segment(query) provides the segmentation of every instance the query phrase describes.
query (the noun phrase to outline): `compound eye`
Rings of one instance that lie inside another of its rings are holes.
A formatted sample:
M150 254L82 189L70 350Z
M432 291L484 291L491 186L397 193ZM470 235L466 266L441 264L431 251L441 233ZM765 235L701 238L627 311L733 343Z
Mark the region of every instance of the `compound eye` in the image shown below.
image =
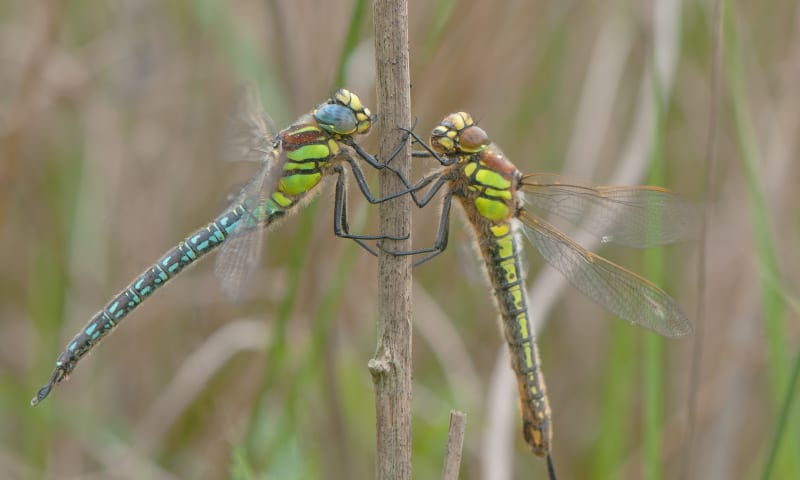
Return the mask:
M479 127L473 125L462 131L460 135L459 142L462 149L467 152L476 152L481 150L487 146L490 142L488 135Z
M326 104L321 106L314 112L313 116L323 129L332 134L345 135L349 135L356 132L358 125L356 117L353 111L349 108L339 104Z

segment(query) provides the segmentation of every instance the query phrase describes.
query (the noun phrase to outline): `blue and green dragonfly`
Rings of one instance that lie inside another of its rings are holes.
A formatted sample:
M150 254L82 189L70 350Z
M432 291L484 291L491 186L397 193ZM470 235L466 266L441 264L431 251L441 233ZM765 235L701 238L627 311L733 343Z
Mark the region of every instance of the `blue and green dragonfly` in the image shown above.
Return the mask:
M242 189L230 206L210 223L191 234L169 251L108 302L69 343L57 359L55 368L49 381L30 402L34 406L46 398L54 386L65 381L81 359L150 295L190 265L219 246L215 272L224 294L236 299L245 288L249 277L258 263L264 230L309 200L325 176L336 176L334 215L334 233L340 237L353 239L372 253L377 253L363 241L396 237L351 234L348 227L345 164L349 164L360 189L369 202L375 204L406 194L408 189L378 199L372 195L356 157L360 158L376 169L388 168L362 149L354 140L354 136L368 133L375 119L356 94L344 89L337 90L332 97L285 129L275 134L271 120L260 108L261 103L254 89L248 89L242 96L227 135L226 158L258 162L261 166L257 173Z
M447 115L433 130L429 146L412 131L407 132L427 150L414 155L434 157L443 167L423 181L434 183L420 199L411 191L415 203L421 207L429 203L440 190L444 191L438 233L433 247L402 252L386 251L396 255L425 254L416 266L443 252L448 244L449 219L453 197L459 200L482 254L502 321L504 335L511 354L511 364L517 379L524 438L536 456L547 456L551 477L555 476L552 469L551 448L552 441L551 414L534 333L529 324L523 252L518 233L524 234L548 263L561 272L574 287L611 312L630 323L652 330L666 337L680 337L691 333L690 323L676 302L654 284L630 271L587 250L569 238L557 228L532 212L531 207L578 225L605 242L641 248L687 239L695 229L695 212L691 205L663 188L649 186L593 186L564 181L557 175L522 174L466 112Z

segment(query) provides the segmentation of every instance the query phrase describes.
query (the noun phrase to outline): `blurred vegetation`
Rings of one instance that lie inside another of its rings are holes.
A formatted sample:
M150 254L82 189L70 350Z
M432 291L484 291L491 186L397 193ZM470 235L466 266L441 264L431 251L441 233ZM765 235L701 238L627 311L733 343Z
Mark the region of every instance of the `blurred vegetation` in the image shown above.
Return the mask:
M11 0L0 5L0 440L0 478L369 478L373 475L374 403L366 364L374 350L376 260L331 232L332 196L329 192L267 235L266 258L248 298L238 306L226 302L214 284L213 261L203 261L145 303L37 409L28 406L67 340L112 296L165 251L225 207L226 196L252 173L252 165L226 164L219 159L226 118L239 84L255 79L276 125L283 126L327 97L340 84L358 92L367 105L374 106L371 4L309 1L129 0L86 2ZM679 478L691 450L691 479L759 478L769 466L772 478L800 478L800 405L794 396L800 329L798 309L800 198L796 193L800 128L800 9L796 1L726 2L718 150L710 192L705 187L714 21L710 2L488 2L443 0L411 3L410 21L413 108L423 135L450 111L469 110L523 172L568 170L571 178L603 184L620 170L639 127L655 139L646 155L658 164L648 178L698 202L710 199L704 316L698 324L698 242L668 248L652 255L607 248L601 253L658 281L679 300L704 335L666 342L617 321L568 288L548 318L539 338L554 416L554 455L560 478ZM451 407L469 414L462 478L480 478L486 459L497 358L502 348L494 307L465 230L456 223L448 252L415 271L414 465L417 479L439 476ZM545 478L544 464L524 448L515 411L508 465L513 478ZM436 231L436 208L415 213L415 243L431 243ZM353 195L354 231L376 232L376 213ZM696 400L696 424L686 429L690 392ZM536 279L542 262L530 251L530 284ZM643 99L656 105L644 119L638 115ZM692 369L699 369L697 391L689 392ZM417 175L433 165L418 162ZM698 341L701 361L691 353ZM641 95L645 83L656 93Z

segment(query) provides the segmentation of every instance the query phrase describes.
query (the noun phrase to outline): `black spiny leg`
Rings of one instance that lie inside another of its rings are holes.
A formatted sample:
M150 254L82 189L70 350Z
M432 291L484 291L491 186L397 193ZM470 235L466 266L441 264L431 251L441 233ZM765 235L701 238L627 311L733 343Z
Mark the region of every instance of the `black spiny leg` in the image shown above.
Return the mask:
M345 180L345 172L343 166L337 165L333 168L337 175L337 179L335 191L334 216L334 232L337 237L352 239L371 254L377 257L377 252L362 240L380 240L384 239L399 240L404 240L408 238L408 235L397 237L386 235L363 235L351 234L349 231L349 225L347 217L347 186ZM375 199L367 191L364 196L368 195L378 203L393 198L397 195L381 199Z
M395 193L381 199L374 199L369 191L364 180L363 172L353 158L347 157L353 168L354 172L360 188L367 198L370 203L377 203L411 193L416 204L417 202L414 193L429 184L435 178L423 176L419 181L412 185L410 184L408 179L400 172L388 164L398 155L402 148L408 140L408 134L390 155L389 159L384 163L379 162L377 159L362 149L358 144L351 140L344 142L354 150L359 157L366 161L369 165L378 170L387 169L395 174L403 183L406 189Z
M435 241L433 247L403 251L394 251L386 249L379 242L378 246L381 250L389 254L401 256L420 254L429 254L417 261L412 265L415 267L424 263L443 252L447 247L449 235L449 219L452 201L453 191L448 191L443 198L442 209L437 236ZM446 184L447 179L441 176L436 184L432 187L421 202L426 205L439 189Z
M548 450L546 458L547 464L548 476L549 480L557 480L554 466L552 458L552 453Z
M450 166L458 160L440 156L428 146L426 142L422 139L412 129L407 129L401 128L406 134L404 140L395 150L386 162L387 166L399 152L411 136L417 143L423 146L424 150L420 151L412 150L412 157L419 158L434 158L443 166ZM431 190L435 193L442 186L432 187L422 200L417 198L416 193L422 188L440 175L435 174L430 177L423 177L423 179L412 187L408 184L407 179L397 171L390 168L399 178L409 190L413 201L419 208L423 208L432 198Z

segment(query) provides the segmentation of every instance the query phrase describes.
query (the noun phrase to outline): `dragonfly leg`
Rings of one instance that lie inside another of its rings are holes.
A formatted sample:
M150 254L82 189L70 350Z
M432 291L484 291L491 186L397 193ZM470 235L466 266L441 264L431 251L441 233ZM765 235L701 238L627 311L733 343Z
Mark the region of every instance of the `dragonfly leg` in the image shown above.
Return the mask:
M363 240L380 240L384 239L399 240L404 240L408 238L408 235L400 237L385 235L363 235L351 234L349 231L349 225L347 217L347 186L345 180L345 172L343 168L337 165L334 169L337 174L337 179L335 191L334 216L334 234L339 237L352 239L370 253L377 257L377 252L368 245L363 242Z
M407 179L398 172L392 170L401 180L405 186L405 189L377 199L371 192L364 176L363 171L355 159L351 157L346 157L351 166L354 176L359 187L365 197L370 203L375 204L381 203L404 195L415 191L423 188L434 180L438 176L434 175L428 177L424 177L416 183L412 185L408 184Z
M395 174L402 182L407 189L381 199L374 199L367 189L365 190L366 182L362 182L363 178L363 174L358 166L351 160L357 180L362 191L371 203L376 203L410 193L413 200L416 205L421 208L427 203L419 200L416 193L427 185L437 177L435 176L427 177L423 176L418 182L412 185L404 175L389 164L399 153L408 141L409 137L413 137L417 142L422 144L426 150L422 151L413 151L411 156L418 157L434 157L443 165L449 165L454 162L448 159L440 157L431 149L424 142L413 130L417 123L415 119L414 125L410 129L400 128L406 134L402 140L384 163L379 162L376 158L365 151L356 143L351 139L345 140L345 143L351 147L359 156L374 168L378 170L386 168Z
M441 156L430 147L424 140L411 130L400 128L404 131L418 143L422 146L423 150L412 150L412 157L433 158L443 166L449 166L457 162L456 158L451 159L447 157Z
M555 469L552 457L552 453L548 450L546 457L548 476L549 480L557 480L556 476Z
M360 145L350 138L341 140L354 150L358 156L368 163L371 166L377 170L388 169L404 180L404 184L408 187L408 181L399 171L389 165L389 164L399 153L408 140L407 135L398 145L390 155L388 160L384 162L380 162L377 158L365 151Z
M407 251L395 251L384 248L379 241L378 247L386 253L398 256L414 255L419 254L429 254L414 263L414 267L418 266L428 261L443 252L447 247L449 236L449 219L452 201L452 192L448 192L443 199L442 210L439 223L439 227L436 239L432 247L420 249L415 249ZM442 186L438 183L444 184L444 180L440 179L436 186L431 188L437 190Z
M400 150L410 136L416 142L423 146L424 150L412 150L412 157L419 158L434 158L443 166L448 166L453 164L457 160L451 160L446 157L441 157L427 145L428 144L413 131L415 125L410 129L401 128L406 134L404 141L386 162L388 164ZM421 185L410 192L413 200L418 207L422 208L428 203L433 196L430 190L423 200L417 199L416 192L423 187ZM403 182L406 186L410 188L405 178L398 172L393 169L392 170ZM439 189L432 189L433 193Z

